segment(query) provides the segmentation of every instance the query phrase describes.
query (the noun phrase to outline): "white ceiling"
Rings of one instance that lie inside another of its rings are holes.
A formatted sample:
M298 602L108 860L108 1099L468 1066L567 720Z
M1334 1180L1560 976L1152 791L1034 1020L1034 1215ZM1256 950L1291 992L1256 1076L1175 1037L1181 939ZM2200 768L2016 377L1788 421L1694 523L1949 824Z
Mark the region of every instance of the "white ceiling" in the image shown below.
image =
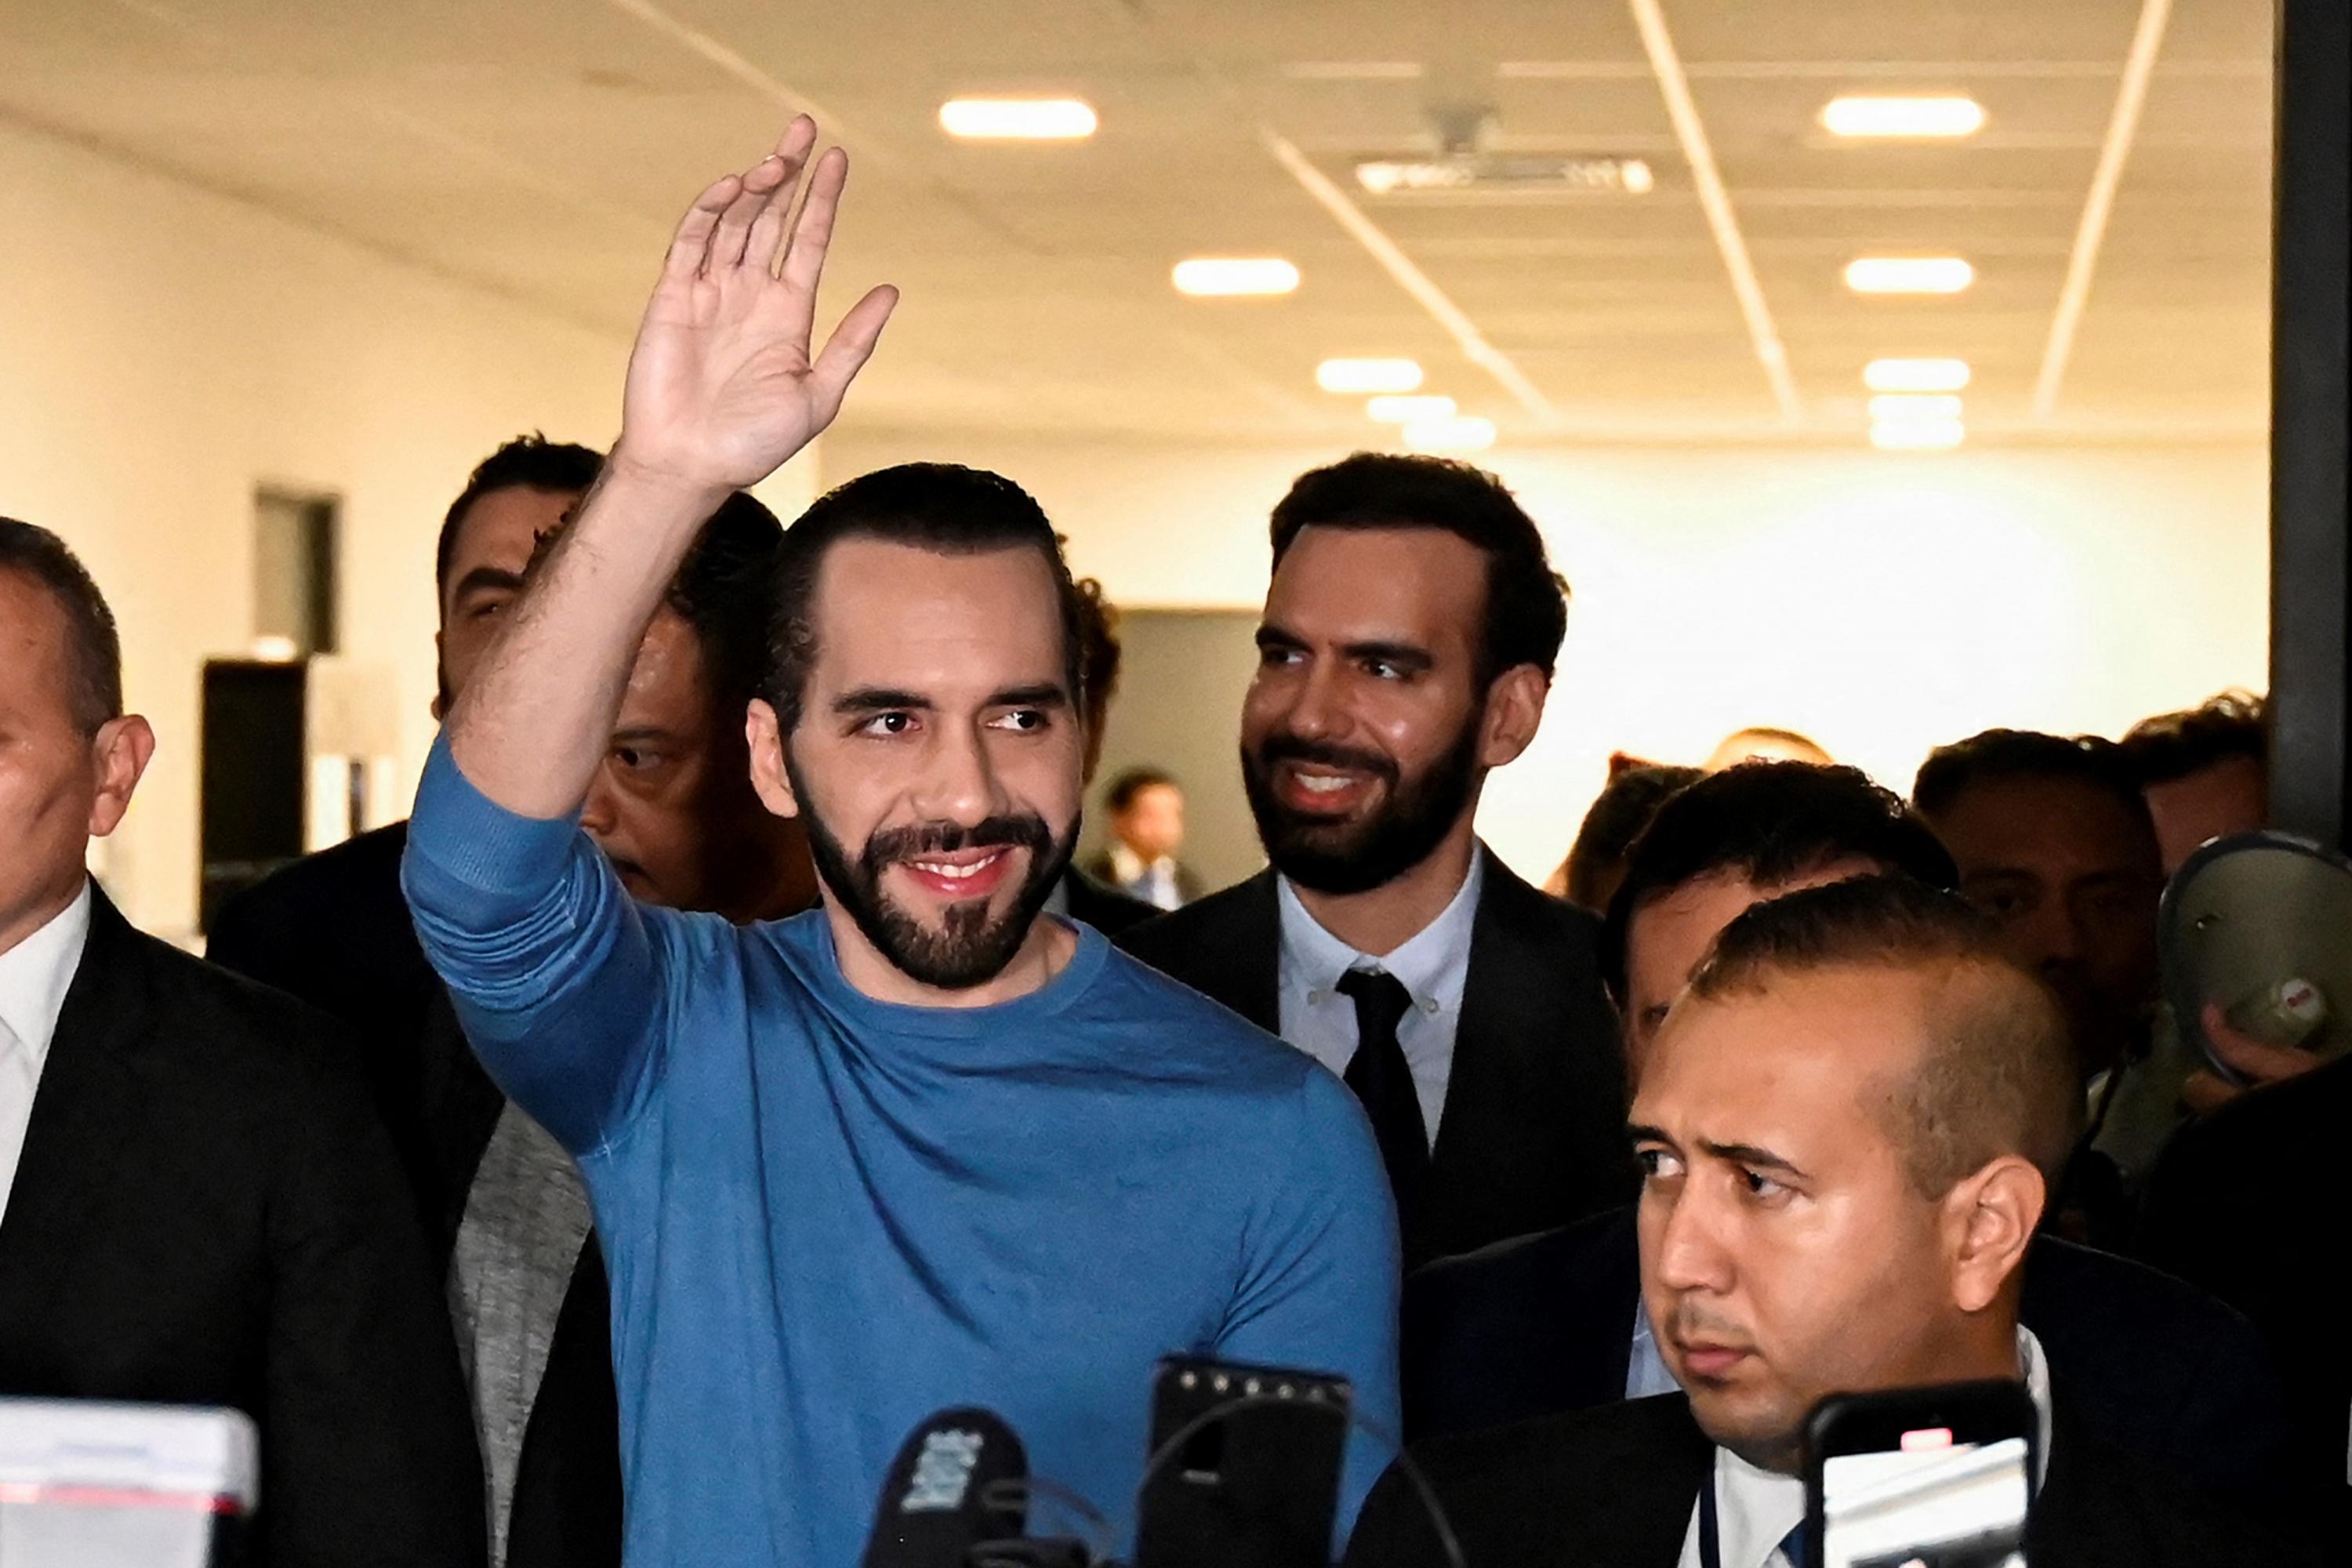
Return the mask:
M1510 441L1861 439L1861 364L1880 354L1959 354L1977 367L1968 407L1972 441L2246 439L2266 421L2271 8L2256 0L881 0L828 8L758 0L16 0L0 10L0 118L94 144L619 335L628 332L676 210L712 174L756 157L792 108L811 107L858 159L832 286L836 309L885 278L908 297L857 400L861 424L1202 439L1368 440L1358 404L1316 392L1312 367L1327 355L1406 353ZM1659 175L1650 195L1370 198L1352 194L1355 158L1433 149L1432 105L1491 105L1500 150L1641 155ZM1834 144L1814 123L1826 99L1853 89L1966 89L1990 110L1987 131L1959 144ZM957 92L1081 94L1103 117L1093 142L1055 147L951 144L934 128L938 103ZM1188 301L1167 284L1172 261L1197 253L1284 254L1305 271L1298 294L1275 301ZM1839 281L1846 259L1875 251L1960 253L1978 266L1976 287L1951 300L1864 300ZM2137 30L2164 19L2158 45L2105 223L2084 222ZM2037 406L2072 261L2086 306ZM1718 167L1732 222L1713 232L1695 186L1695 149ZM1352 233L1309 193L1318 171L1349 193L1370 230ZM1679 65L1696 116L1679 135L1661 84ZM1419 299L1373 254L1383 237L1426 289ZM1783 397L1759 348L1776 335L1787 356ZM1744 312L1730 255L1744 249L1755 285Z

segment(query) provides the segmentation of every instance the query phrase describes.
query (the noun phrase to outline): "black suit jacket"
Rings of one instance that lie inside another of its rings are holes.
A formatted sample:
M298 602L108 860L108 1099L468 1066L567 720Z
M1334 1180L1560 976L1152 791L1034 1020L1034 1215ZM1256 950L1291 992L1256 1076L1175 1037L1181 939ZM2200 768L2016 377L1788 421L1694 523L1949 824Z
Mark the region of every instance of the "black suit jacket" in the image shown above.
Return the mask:
M2345 1162L2344 1142L2352 1125L2352 1058L2293 1080L2257 1091L2179 1131L2152 1173L2145 1198L2141 1253L2153 1264L2191 1280L2247 1314L2264 1335L2279 1365L2293 1372L2287 1389L2296 1472L2316 1487L2352 1542L2352 1496L2345 1486L2347 1428L2352 1428L2352 1361L2344 1354L2344 1328L2352 1302L2352 1175Z
M2252 1506L2274 1500L2286 1434L2277 1380L2260 1337L2243 1318L2193 1287L2123 1258L2045 1236L2035 1243L2026 1266L2021 1319L2042 1342L2054 1376L2066 1380L2076 1415L2108 1444L2199 1485ZM1402 1299L1402 1384L1408 1440L1496 1426L1622 1400L1631 1356L1631 1333L1640 1296L1638 1247L1633 1211L1620 1210L1573 1227L1516 1239L1468 1257L1441 1260L1407 1279Z
M1626 1201L1635 1185L1624 1125L1627 1100L1622 1051L1594 962L1598 920L1528 885L1483 847L1484 875L1451 1073L1425 1193L1401 1218L1407 1266L1571 1221ZM1119 941L1129 952L1273 1032L1279 1032L1279 914L1275 874L1269 871L1127 932Z
M261 1465L256 1554L271 1568L482 1563L480 1479L471 1419L443 1305L397 1167L345 1039L316 1012L141 934L94 889L90 926L42 1072L0 1235L0 1390L11 1394L234 1405L258 1425Z
M1715 1452L1680 1394L1608 1405L1413 1447L1412 1452L1453 1526L1468 1563L1551 1568L1675 1568ZM2047 1475L2028 1519L2027 1556L2038 1568L2300 1568L2320 1560L2306 1544L2275 1539L2244 1516L2184 1489L2106 1445L2075 1418L2053 1370L2053 1427ZM1448 1562L1416 1491L1393 1467L1375 1488L1360 1517L1345 1560L1349 1568L1444 1568Z
M1156 906L1133 897L1075 867L1065 872L1064 887L1067 910L1072 918L1094 927L1107 936L1116 936L1164 912Z
M436 1279L445 1279L476 1171L506 1102L466 1042L445 987L424 956L397 879L407 831L404 821L361 836L288 867L224 906L214 921L207 956L344 1019L364 1044L369 1079L400 1154L430 1245ZM610 1289L593 1234L586 1241L561 1311L520 1455L509 1531L507 1568L597 1568L621 1562L622 1509L617 1400L611 1361Z

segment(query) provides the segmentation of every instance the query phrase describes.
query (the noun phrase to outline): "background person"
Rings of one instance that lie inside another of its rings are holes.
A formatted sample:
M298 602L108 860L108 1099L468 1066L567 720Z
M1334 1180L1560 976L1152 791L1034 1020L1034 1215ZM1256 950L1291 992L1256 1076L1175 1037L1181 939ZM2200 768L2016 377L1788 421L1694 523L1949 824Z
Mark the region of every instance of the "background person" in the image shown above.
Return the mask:
M1567 593L1532 520L1495 476L1459 462L1366 452L1301 477L1272 514L1273 574L1257 636L1261 659L1241 712L1241 771L1269 869L1127 934L1129 951L1281 1037L1345 1079L1372 1120L1401 1217L1408 1265L1572 1219L1622 1200L1633 1185L1614 1122L1622 1100L1622 1068L1592 960L1596 921L1524 883L1477 839L1474 819L1487 773L1518 758L1537 733L1565 629Z
M24 521L0 519L0 1394L235 1407L259 1431L258 1552L267 1568L481 1563L480 1488L462 1384L413 1208L348 1041L320 1014L136 931L85 871L88 846L120 825L156 742L145 719L124 712L117 626L99 589L59 538Z
M2063 1011L1958 900L1899 878L1842 880L1755 905L1733 920L1654 1038L1635 1091L1630 1131L1646 1171L1639 1218L1643 1295L1666 1361L1683 1391L1418 1446L1414 1452L1472 1563L1603 1562L1618 1568L1692 1568L1706 1512L1717 1518L1721 1568L1794 1568L1804 1509L1801 1423L1825 1395L1993 1378L2023 1383L2042 1428L2026 1554L2034 1563L2179 1564L2315 1562L2315 1557L2110 1447L2081 1418L2069 1383L2019 1320L2021 1268L2079 1114L2072 1047ZM1445 1563L1415 1490L1392 1470L1367 1505L1347 1558L1360 1568Z

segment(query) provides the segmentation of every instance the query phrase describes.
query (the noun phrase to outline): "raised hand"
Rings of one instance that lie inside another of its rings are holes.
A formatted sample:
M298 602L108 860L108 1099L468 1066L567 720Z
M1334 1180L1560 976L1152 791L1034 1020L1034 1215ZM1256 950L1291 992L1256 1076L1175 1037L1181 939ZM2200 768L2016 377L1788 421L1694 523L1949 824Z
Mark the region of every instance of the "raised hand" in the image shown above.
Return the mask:
M848 385L870 355L898 297L894 288L875 288L844 318L820 353L811 354L816 295L847 170L846 154L836 146L816 161L798 220L785 244L785 224L817 132L814 121L804 115L793 120L774 152L745 174L726 175L700 194L678 226L633 349L624 398L624 422L613 465L713 495L744 488L763 479L816 437L835 418Z

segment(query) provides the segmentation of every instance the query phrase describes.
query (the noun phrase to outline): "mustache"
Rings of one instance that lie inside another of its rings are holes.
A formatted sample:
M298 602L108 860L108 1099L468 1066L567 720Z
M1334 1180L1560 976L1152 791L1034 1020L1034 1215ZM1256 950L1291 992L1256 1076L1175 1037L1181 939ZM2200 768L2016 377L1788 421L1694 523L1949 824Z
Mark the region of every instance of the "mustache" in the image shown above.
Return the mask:
M1399 769L1394 761L1376 752L1311 740L1288 733L1278 733L1266 737L1256 748L1257 760L1262 770L1283 762L1316 763L1369 773L1392 784L1399 779Z
M1055 840L1042 818L1034 814L995 816L969 826L947 822L931 822L878 830L869 837L860 858L868 870L877 872L885 867L926 854L950 853L969 848L1024 847L1041 856L1051 851Z

